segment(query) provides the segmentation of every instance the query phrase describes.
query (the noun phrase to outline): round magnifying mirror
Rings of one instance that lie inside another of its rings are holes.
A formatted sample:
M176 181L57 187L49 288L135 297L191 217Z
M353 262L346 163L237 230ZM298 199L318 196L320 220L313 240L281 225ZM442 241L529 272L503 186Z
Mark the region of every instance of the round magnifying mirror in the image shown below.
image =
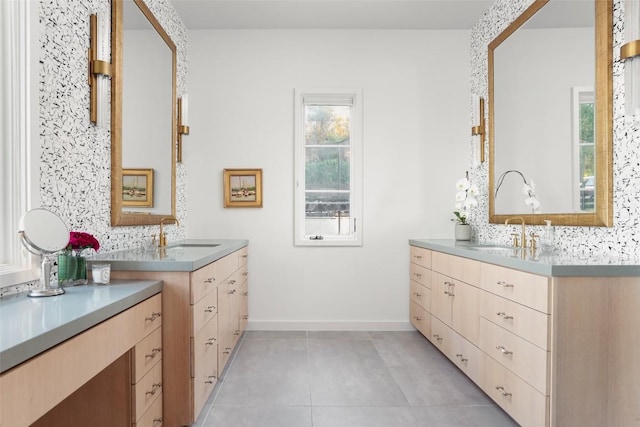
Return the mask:
M70 234L69 229L65 222L56 214L48 210L41 208L37 208L31 210L24 214L19 223L19 228L18 233L24 246L32 253L42 257L42 266L40 280L41 288L31 291L28 295L34 297L58 295L64 293L63 287L53 288L50 287L50 273L51 267L50 262L45 255L57 252L65 248L68 243Z

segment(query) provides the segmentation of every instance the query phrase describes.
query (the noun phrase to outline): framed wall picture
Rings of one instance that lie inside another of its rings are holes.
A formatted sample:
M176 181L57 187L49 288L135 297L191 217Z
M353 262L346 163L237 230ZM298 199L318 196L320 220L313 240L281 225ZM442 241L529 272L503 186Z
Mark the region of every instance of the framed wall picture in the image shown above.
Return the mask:
M224 207L262 207L262 169L224 169L223 173L224 189Z
M147 207L153 207L153 169L122 169L122 206Z

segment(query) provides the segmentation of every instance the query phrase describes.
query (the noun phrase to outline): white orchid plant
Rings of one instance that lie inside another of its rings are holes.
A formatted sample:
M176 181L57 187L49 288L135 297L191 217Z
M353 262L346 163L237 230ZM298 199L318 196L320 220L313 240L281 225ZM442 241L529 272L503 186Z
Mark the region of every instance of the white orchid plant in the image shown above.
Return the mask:
M528 181L525 177L520 171L516 170L509 170L500 175L497 181L497 186L495 192L495 198L497 198L499 190L506 176L511 173L515 173L519 175L523 181L522 194L526 196L524 201L525 205L531 208L533 214L538 213L540 208L540 204L539 200L535 191L535 184L532 179Z
M478 187L470 182L469 177L467 172L464 178L461 179L456 182L456 201L455 206L456 210L452 213L456 216L455 220L457 223L465 225L468 224L467 219L469 213L472 208L477 206L478 204L476 197L479 193Z

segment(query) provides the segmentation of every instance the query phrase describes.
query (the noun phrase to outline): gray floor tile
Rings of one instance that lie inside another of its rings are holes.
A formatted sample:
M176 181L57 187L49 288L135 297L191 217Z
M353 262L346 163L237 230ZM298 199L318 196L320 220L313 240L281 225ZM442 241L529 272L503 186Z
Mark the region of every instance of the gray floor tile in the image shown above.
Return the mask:
M309 363L311 379L311 387L312 405L319 406L404 406L409 404L388 369L370 341L358 340L341 340L323 339L321 340L309 340Z
M312 427L311 412L311 407L237 407L215 406L209 414L203 427Z
M246 339L306 339L307 335L307 331L248 331L244 334Z
M313 427L416 427L414 414L411 412L411 408L405 407L400 408L396 407L313 407L312 411Z
M308 339L333 339L358 340L370 340L368 332L364 331L308 331Z
M428 407L415 407L411 408L414 414L416 422L416 426L453 427L518 427L517 423L498 407L494 405L478 406L469 406L450 406Z

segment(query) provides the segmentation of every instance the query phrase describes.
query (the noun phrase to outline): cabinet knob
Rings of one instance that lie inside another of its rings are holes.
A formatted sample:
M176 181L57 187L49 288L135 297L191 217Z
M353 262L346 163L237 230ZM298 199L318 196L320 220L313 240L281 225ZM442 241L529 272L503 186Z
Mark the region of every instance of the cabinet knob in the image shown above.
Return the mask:
M500 351L505 355L513 355L513 352L508 350L503 346L497 346L496 349Z
M504 320L508 320L513 319L513 316L510 316L508 315L504 312L497 312L496 315L503 318Z
M506 392L506 390L501 386L496 386L495 389L499 391L502 395L502 396L507 397L511 397L512 395L512 393Z
M146 358L150 358L152 359L156 357L156 355L160 353L161 352L161 348L153 348L150 354L146 354L145 356L145 360Z
M150 317L145 317L145 321L149 321L153 322L154 321L158 318L161 317L161 313L159 312L153 312Z

